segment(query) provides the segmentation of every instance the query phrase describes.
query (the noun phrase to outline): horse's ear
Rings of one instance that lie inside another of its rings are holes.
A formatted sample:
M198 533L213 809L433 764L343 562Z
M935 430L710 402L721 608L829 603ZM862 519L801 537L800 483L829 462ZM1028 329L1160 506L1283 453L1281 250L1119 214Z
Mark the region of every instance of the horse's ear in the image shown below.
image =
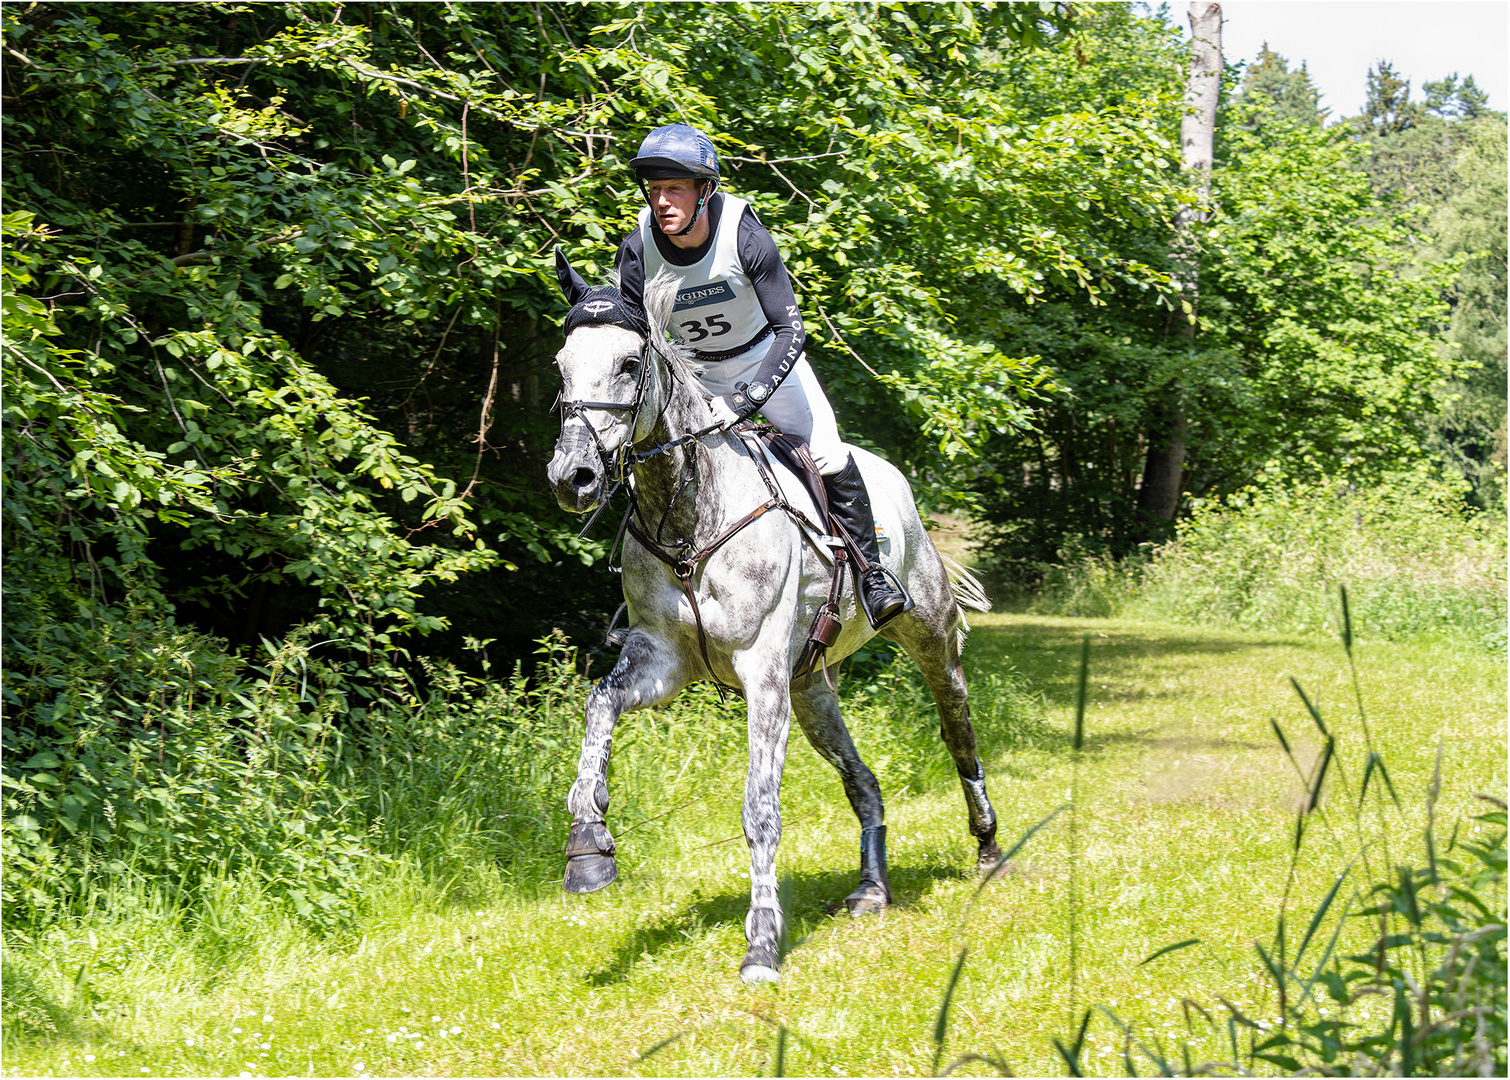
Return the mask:
M562 249L558 246L555 250L557 279L569 305L575 305L588 293L589 287L580 275L571 267Z

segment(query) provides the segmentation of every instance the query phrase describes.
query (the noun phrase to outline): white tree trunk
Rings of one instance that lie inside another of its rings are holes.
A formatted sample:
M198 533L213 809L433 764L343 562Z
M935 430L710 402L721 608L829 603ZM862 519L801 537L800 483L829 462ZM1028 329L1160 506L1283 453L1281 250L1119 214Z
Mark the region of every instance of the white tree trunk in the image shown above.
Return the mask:
M1180 334L1194 344L1199 290L1198 246L1192 225L1207 220L1214 152L1214 130L1222 73L1220 4L1206 0L1191 0L1188 6L1192 42L1181 127L1182 167L1196 178L1197 203L1182 206L1176 216L1172 250L1182 310L1176 315ZM1180 501L1188 428L1180 380L1171 380L1152 409L1147 423L1148 449L1137 504L1146 538L1159 539L1158 532L1173 520Z
M1184 97L1185 111L1181 126L1182 162L1184 169L1196 175L1203 201L1209 197L1213 157L1214 131L1222 71L1221 38L1222 14L1220 4L1203 0L1191 0L1188 16L1192 32L1192 47ZM1206 220L1206 215L1197 208L1193 220Z

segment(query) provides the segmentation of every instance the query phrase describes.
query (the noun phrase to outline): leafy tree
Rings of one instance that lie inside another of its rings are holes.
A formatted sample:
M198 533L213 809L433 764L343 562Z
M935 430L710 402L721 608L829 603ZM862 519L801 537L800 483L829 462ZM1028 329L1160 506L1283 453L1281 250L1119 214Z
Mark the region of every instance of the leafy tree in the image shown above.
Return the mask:
M1505 505L1507 368L1506 311L1507 282L1506 277L1506 128L1503 113L1477 119L1454 169L1455 192L1435 213L1430 225L1435 236L1433 252L1437 257L1462 260L1462 268L1449 294L1452 307L1449 336L1469 370L1447 385L1443 409L1429 427L1432 446L1472 484L1474 502L1487 508Z
M1312 82L1305 63L1297 70L1291 71L1285 57L1270 50L1265 41L1255 63L1245 69L1239 93L1243 100L1263 107L1251 113L1250 124L1260 123L1267 116L1302 124L1322 124L1330 111L1320 107L1320 93Z
M1421 238L1402 239L1398 247L1402 261L1457 261L1460 270L1449 294L1452 312L1444 349L1454 349L1468 370L1442 387L1442 409L1422 421L1425 439L1439 457L1471 486L1470 500L1480 507L1503 506L1506 380L1505 371L1505 116L1487 108L1487 98L1470 75L1460 82L1456 72L1442 79L1425 83L1426 103L1411 127L1384 133L1362 131L1369 150L1361 163L1378 193L1401 213L1414 212L1421 222Z
M1477 86L1471 73L1460 85L1457 72L1453 72L1442 80L1423 82L1423 90L1426 96L1423 108L1427 114L1447 119L1475 119L1488 115L1488 95Z
M1039 354L1061 393L1034 406L1034 427L1025 438L997 437L987 446L988 471L979 484L985 518L993 530L990 552L1000 567L1031 579L1037 566L1079 551L1125 555L1140 541L1135 507L1140 465L1159 388L1172 378L1184 380L1188 425L1185 491L1196 496L1232 493L1271 468L1296 478L1341 474L1362 480L1422 453L1418 424L1436 408L1435 387L1462 367L1438 348L1449 269L1436 262L1417 266L1423 221L1379 202L1358 166L1365 152L1344 131L1274 117L1267 101L1240 98L1220 117L1213 217L1201 240L1201 334L1192 348L1169 336L1171 314L1131 291L1096 305L1064 295L1003 320L1002 349ZM1148 249L1163 238L1146 232L1140 240L1119 236L1120 245ZM1403 257L1395 243L1415 241L1416 253Z
M58 567L48 605L67 607L79 587L112 604L138 587L153 607L241 643L323 619L332 637L388 650L415 629L505 638L518 656L545 623L583 631L614 606L615 579L591 563L607 545L580 541L549 498L542 474L555 426L548 412L560 306L548 266L557 243L590 273L604 270L638 203L623 165L643 131L671 116L712 130L730 165L729 188L750 197L780 239L801 290L817 359L852 432L912 466L928 490L983 429L1012 429L1043 381L1033 359L1001 353L991 336L999 298L1135 284L1156 289L1160 274L1103 239L1102 220L1160 221L1173 205L1149 103L1026 117L1000 99L1029 46L1065 49L1066 5L645 5L123 5L87 3L5 8L9 206L19 212L14 283L49 323L6 359L16 452L15 520L71 523L40 538ZM107 459L52 440L75 392L118 403L113 421L131 454L204 481L204 500L155 504L157 479L135 473L115 503L86 501L123 483ZM41 580L29 555L14 579L29 589Z
M1410 101L1410 82L1399 77L1390 62L1381 60L1367 72L1367 94L1364 109L1357 122L1363 132L1381 135L1394 134L1408 129L1414 125L1419 117L1420 109Z

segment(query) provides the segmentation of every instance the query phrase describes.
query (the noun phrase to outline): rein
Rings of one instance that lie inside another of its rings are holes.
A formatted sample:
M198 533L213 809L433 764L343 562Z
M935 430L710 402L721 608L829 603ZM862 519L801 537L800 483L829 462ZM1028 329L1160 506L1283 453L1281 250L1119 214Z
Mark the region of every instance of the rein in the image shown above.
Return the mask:
M749 435L754 425L741 425L732 430L753 451L750 456L767 488L769 498L721 532L714 540L690 554L691 542L683 542L670 551L661 536L674 507L694 478L691 465L670 499L652 539L646 527L633 486L609 556L610 570L622 574L622 565L612 565L626 532L675 574L690 605L697 631L699 650L708 674L720 691L742 695L738 688L727 685L714 673L693 580L698 568L728 541L771 510L783 510L808 529L823 535L825 531L787 501L777 484L771 464L758 440ZM698 446L703 438L722 429L719 423L640 449L633 439L648 383L649 361L652 351L664 362L669 381L677 380L674 365L650 332L639 354L640 369L634 398L631 402L560 401L563 420L580 419L592 436L613 484L578 535L585 536L628 480L631 467L686 445ZM815 625L813 638L799 660L794 676L809 674L838 632L837 603L844 563L841 549L828 602L818 619L832 622L819 639ZM604 446L599 432L581 412L589 408L630 411L630 438L613 453ZM652 431L659 426L673 395L665 393ZM812 646L822 643L815 653Z

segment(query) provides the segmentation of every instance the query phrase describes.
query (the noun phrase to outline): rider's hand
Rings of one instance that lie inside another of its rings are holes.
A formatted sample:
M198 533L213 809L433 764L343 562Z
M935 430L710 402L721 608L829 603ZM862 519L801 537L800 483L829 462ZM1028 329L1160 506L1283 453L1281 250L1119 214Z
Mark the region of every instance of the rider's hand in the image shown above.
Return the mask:
M715 421L721 428L728 429L744 418L730 406L729 402L725 398L714 396L709 403Z

